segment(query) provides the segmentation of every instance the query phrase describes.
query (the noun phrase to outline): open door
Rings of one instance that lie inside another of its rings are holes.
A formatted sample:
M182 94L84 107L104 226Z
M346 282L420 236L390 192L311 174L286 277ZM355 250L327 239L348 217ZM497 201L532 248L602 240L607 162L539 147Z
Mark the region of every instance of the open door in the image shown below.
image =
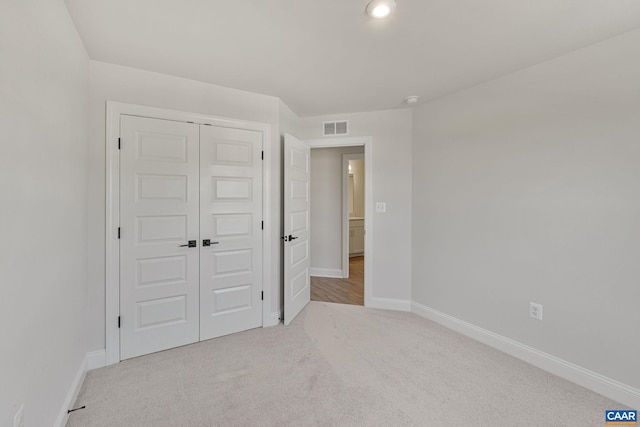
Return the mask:
M310 301L310 247L309 243L310 231L310 149L309 145L286 133L284 143L284 210L284 240L284 322L287 326L295 317Z

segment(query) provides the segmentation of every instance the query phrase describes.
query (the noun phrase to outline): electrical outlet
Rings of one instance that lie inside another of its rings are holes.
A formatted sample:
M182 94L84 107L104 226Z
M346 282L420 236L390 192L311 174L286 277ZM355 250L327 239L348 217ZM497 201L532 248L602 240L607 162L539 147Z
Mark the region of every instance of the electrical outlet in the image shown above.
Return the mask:
M24 405L20 405L20 407L16 413L14 417L13 423L13 427L24 427Z
M529 314L531 318L536 319L542 321L543 319L543 305L531 302L530 301L529 308Z
M386 211L386 203L384 202L376 202L376 207L375 205L376 211L376 213L385 213Z

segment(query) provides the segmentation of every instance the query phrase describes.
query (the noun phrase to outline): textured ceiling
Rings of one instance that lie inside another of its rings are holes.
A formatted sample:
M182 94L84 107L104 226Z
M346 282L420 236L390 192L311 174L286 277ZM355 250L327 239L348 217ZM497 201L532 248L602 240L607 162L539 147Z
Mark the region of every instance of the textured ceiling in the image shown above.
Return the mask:
M528 1L504 0L398 0L395 14L386 20L374 20L365 15L367 0L65 0L91 59L179 76L220 85L279 97L301 116L389 109L403 106L403 98L418 94L423 102L546 60L636 28L640 26L640 2L636 0L545 0Z

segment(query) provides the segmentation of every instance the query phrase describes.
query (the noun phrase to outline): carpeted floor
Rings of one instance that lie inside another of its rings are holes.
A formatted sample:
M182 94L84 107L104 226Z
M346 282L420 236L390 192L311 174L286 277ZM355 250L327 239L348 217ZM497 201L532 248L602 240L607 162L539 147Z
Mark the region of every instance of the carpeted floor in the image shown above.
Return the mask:
M311 302L291 325L249 331L125 361L120 364L88 372L76 405L87 407L71 414L68 427L112 426L330 426L544 426L603 426L605 409L620 409L624 406L410 313L376 310L351 305Z

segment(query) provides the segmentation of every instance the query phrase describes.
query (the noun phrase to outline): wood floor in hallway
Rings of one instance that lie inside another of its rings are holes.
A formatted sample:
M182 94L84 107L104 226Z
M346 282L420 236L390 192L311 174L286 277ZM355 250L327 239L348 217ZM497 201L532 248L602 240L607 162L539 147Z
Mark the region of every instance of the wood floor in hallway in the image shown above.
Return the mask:
M339 278L311 277L311 300L356 305L364 305L364 256L359 256L349 258L349 278L345 279Z

